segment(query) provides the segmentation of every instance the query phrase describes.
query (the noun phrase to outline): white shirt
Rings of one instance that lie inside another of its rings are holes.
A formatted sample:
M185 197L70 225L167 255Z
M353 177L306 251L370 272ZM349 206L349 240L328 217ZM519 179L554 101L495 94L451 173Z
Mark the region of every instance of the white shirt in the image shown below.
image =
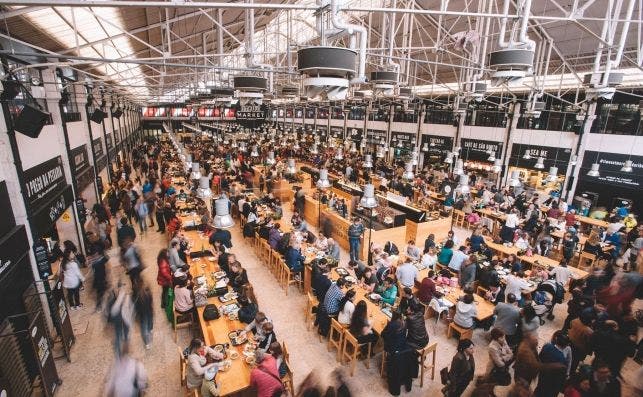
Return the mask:
M557 266L550 271L550 275L554 275L557 282L563 284L561 285L566 285L571 278L573 278L573 273L568 267L564 266Z
M71 289L79 287L81 282L85 280L84 276L82 274L76 261L72 260L66 264L66 270L63 271L63 287L67 289Z
M529 286L528 282L522 278L518 277L514 275L509 275L506 280L506 287L505 292L507 297L511 293L515 295L516 299L520 299L522 295L522 290L528 288Z
M346 325L350 324L351 319L354 311L355 310L355 306L351 301L347 301L345 305L343 310L339 312L338 317L338 322L341 324Z
M435 266L437 262L437 255L431 255L427 253L422 256L421 261L422 265L423 265L428 268L435 270Z
M409 263L404 263L397 268L396 275L398 279L402 286L409 287L413 287L416 279L418 275L418 270L413 264Z
M504 225L510 228L514 228L518 226L520 221L517 215L512 213L508 214Z

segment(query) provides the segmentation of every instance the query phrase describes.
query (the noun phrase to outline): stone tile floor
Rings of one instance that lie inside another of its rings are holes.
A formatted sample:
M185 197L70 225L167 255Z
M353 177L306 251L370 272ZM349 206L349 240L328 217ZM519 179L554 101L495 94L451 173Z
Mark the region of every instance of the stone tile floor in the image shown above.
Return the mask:
M339 365L335 360L335 353L327 351L325 342L320 342L314 330L307 331L304 322L305 297L292 286L288 298L268 270L256 257L249 244L244 241L239 226L232 229L234 247L233 251L247 270L262 310L274 321L278 339L287 343L297 385L313 370L324 380ZM179 380L178 347L184 348L190 342L189 330L179 330L178 346L174 341L173 332L159 304L161 291L156 282L156 258L158 251L167 245L166 237L149 228L147 233L136 239L147 267L142 276L151 287L155 298L154 339L150 350L145 351L138 327L131 331L130 342L133 355L143 361L150 379L149 396L182 396ZM113 359L112 334L103 314L94 311L94 298L91 291L91 274L88 274L87 287L81 294L81 300L85 305L82 310L71 312L72 322L83 327L87 324L85 333L78 336L76 344L72 349L72 362L68 363L65 359L57 360L58 371L63 383L56 393L60 396L103 396L103 385ZM439 369L449 365L457 344L456 339L446 340L446 324L428 318L427 325L431 341L438 341L436 377L433 381L426 375L423 389L419 387L419 380L415 380L412 391L401 395L415 396L440 395ZM379 376L381 359L380 355L372 359L370 370L360 363L356 366L355 376L349 379L351 389L355 396L389 396L385 380ZM475 344L476 374L483 374L488 362L486 333L482 330L475 330L473 340ZM555 310L556 318L540 328L539 336L542 346L556 329L560 328L566 315L566 307L558 304ZM112 287L121 281L129 287L129 280L120 266L116 249L112 249L109 275ZM626 380L630 383L639 364L629 359L623 372ZM469 232L461 228L456 233L463 242ZM496 387L496 395L501 396L506 394L507 387ZM347 252L342 252L342 263L347 262ZM624 395L633 395L630 388L625 387ZM290 212L286 209L285 220L290 219ZM468 395L472 389L471 385L463 395Z

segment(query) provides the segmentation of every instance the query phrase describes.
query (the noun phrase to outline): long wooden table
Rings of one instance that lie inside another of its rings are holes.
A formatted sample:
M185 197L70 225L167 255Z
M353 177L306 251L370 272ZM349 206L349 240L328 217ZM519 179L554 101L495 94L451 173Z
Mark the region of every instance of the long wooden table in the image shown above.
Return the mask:
M223 304L217 297L208 298L208 303L216 305L219 309L221 316L218 320L206 321L202 318L204 307L197 308L198 317L205 344L209 346L221 343L231 343L228 334L233 331L243 329L246 325L237 320L231 320L221 312ZM231 368L226 371L217 373L217 380L221 397L240 393L250 387L250 380L251 366L244 361L243 349L245 344L234 347L230 345L230 349L238 351L239 355L238 359L231 360L232 364ZM214 283L211 274L220 270L216 260L212 261L205 258L193 259L188 257L188 263L190 267L190 272L194 278L205 275L208 280L208 284ZM196 230L183 232L187 238L198 250L203 239ZM235 299L224 304L235 303ZM249 333L248 338L253 337Z

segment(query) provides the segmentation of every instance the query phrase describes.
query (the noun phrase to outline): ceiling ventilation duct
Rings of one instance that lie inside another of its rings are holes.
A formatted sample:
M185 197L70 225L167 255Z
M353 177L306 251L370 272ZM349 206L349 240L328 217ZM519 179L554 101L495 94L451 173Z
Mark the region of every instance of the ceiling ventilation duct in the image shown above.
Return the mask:
M476 82L471 84L472 88L468 95L470 100L474 100L477 102L481 102L487 90L487 84L483 83Z
M397 73L393 71L373 71L370 76L370 80L372 84L372 88L374 96L379 97L391 97L395 96L395 90L397 83Z
M504 0L503 7L503 16L501 19L498 43L499 50L489 53L489 68L492 70L491 77L492 84L497 86L506 83L515 83L519 82L526 76L533 74L533 65L535 53L535 42L527 37L528 22L532 0L524 0L522 6L517 14L522 16L520 22L517 41L514 41L512 32L510 32L510 40L505 42L507 28L510 0Z
M235 97L238 98L241 105L252 104L260 105L263 101L263 94L267 89L267 79L263 77L251 76L244 75L242 76L234 76Z
M543 101L534 101L529 104L529 106L525 112L525 116L528 117L532 117L536 118L540 117L542 111L544 111L546 107L546 103Z
M348 92L349 81L355 73L355 64L357 56L357 52L346 48L332 47L310 47L298 50L298 69L303 76L304 74L303 83L308 99L313 100L345 100Z
M584 75L583 84L586 88L585 92L589 100L590 99L596 99L600 98L607 99L611 99L616 91L616 87L621 85L625 74L621 72L611 72L607 75L603 72L599 72L597 73L591 73Z

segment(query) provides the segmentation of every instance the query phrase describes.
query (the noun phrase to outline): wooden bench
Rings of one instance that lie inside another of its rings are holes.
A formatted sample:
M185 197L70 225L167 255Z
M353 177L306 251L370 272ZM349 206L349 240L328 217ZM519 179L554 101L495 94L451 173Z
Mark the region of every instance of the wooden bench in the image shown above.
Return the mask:
M459 339L472 339L473 333L473 329L471 328L465 328L461 327L454 322L450 322L447 328L447 338L451 338L454 330L459 336Z

